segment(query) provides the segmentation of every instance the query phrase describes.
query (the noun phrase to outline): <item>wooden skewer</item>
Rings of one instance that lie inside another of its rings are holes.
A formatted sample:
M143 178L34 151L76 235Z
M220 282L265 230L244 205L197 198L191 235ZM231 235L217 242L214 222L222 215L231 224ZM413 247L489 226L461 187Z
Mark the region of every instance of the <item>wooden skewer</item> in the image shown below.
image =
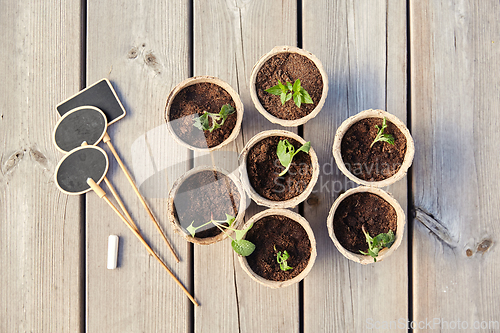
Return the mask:
M106 176L105 178L104 176L104 180L109 189L127 218L129 223L135 230L139 232L138 228L137 227L121 199L113 186Z
M197 306L199 305L194 298L182 284L175 276L161 259L151 248L148 244L134 228L128 223L126 219L111 202L106 196L106 194L98 184L96 184L94 180L88 177L87 182L94 192L101 198L105 200L108 204L129 228L134 234L148 250L160 263L169 274L181 288L191 301Z
M109 134L105 133L103 138L103 142L105 142L108 146L118 163L135 192L138 197L155 225L158 231L168 246L170 250L174 256L175 259L178 263L180 261L177 255L172 246L159 225L156 219L152 213L148 205L143 197L140 193L135 183L127 169L119 156L110 140Z
M142 239L144 238L138 229L132 218L128 212L121 199L116 191L114 187L108 179L107 177L104 177L104 180L117 202L126 216L130 225L139 235ZM148 248L147 247L148 252L152 255L153 255L152 249Z

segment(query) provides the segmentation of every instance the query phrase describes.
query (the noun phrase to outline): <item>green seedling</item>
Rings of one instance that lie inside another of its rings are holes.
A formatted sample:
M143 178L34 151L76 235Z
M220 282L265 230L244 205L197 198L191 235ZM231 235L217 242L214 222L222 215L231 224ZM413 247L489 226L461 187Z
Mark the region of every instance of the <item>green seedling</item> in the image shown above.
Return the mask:
M280 266L281 271L285 271L293 269L293 267L288 266L287 261L290 257L287 251L286 250L282 252L280 251L278 251L277 256L277 261ZM276 246L274 246L274 250L277 251Z
M208 130L211 134L214 130L223 126L225 122L229 115L235 112L235 110L230 104L226 104L221 107L220 113L210 113L206 111L200 116L194 118L194 122L193 126L194 126L201 130L206 131ZM209 116L212 120L212 124L210 127ZM220 123L217 122L220 121Z
M299 149L295 150L294 146L286 140L280 140L277 147L277 155L280 162L285 168L279 175L280 177L286 174L289 169L291 165L292 160L295 155L301 151L306 152L304 153L309 153L310 147L310 141L309 141L302 145Z
M293 85L289 82L282 84L278 79L278 84L272 87L265 90L265 91L274 95L280 96L282 105L283 105L293 97L294 102L296 106L300 108L302 103L309 104L313 103L312 99L307 91L302 87L299 79L297 79Z
M251 242L243 239L243 237L248 230L253 226L253 224L243 230L238 230L231 227L235 219L236 218L226 213L226 220L214 220L213 218L209 221L200 226L196 227L193 226L194 220L186 229L194 238L197 230L209 224L213 224L229 237L232 240L231 245L235 252L242 256L249 256L255 249L255 245ZM231 237L224 229L234 231L235 233L235 238ZM227 222L228 226L224 225Z
M374 258L374 262L376 262L376 259L380 250L384 248L390 248L395 240L395 236L392 230L387 233L379 233L376 237L372 238L362 225L362 230L365 235L369 248L367 253L360 250L360 254L361 253L365 255L369 255Z
M385 142L390 143L388 144L394 145L395 140L392 134L384 134L384 131L387 126L386 122L386 118L384 116L383 121L383 123L381 128L377 125L375 125L378 131L376 136L373 142L371 143L370 148L378 141Z

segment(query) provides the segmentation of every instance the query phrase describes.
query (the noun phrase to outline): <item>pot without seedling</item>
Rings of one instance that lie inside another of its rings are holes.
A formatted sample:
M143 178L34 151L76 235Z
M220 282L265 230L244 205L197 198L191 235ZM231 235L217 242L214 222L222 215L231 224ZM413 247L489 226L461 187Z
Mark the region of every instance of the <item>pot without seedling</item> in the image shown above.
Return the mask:
M333 204L327 219L327 225L329 234L337 249L348 259L361 264L368 264L382 261L393 253L400 245L403 237L405 222L405 214L398 202L388 193L378 188L361 186L349 190L338 197ZM367 235L372 238L379 237L369 245L367 240ZM367 253L363 255L360 251Z
M368 186L385 187L394 183L404 177L412 163L415 149L413 140L406 126L395 116L385 111L369 109L361 112L345 120L337 130L335 136L333 147L333 155L337 165L344 175L358 184Z
M298 214L286 209L269 209L255 215L245 223L244 229L249 229L243 238L251 242L256 246L254 252L247 257L237 256L242 268L254 281L271 288L287 287L300 281L310 272L317 256L316 243L313 232L308 222Z
M204 245L211 244L223 240L233 233L233 229L240 229L243 222L246 206L246 200L245 193L238 178L234 175L220 168L211 166L200 166L189 171L175 181L169 194L168 205L168 216L176 232L180 233L187 241L197 244Z
M238 94L229 84L217 78L209 76L196 76L188 79L178 84L170 93L167 100L165 112L165 118L168 130L176 142L190 149L200 151L211 151L216 150L226 145L238 136L241 126L244 109Z
M277 46L260 58L253 68L250 79L250 92L253 103L259 112L270 121L288 127L302 125L317 115L324 105L328 91L328 77L319 59L308 51L293 46Z
M306 142L303 138L291 132L282 130L272 130L259 133L250 139L242 151L239 158L241 180L245 190L257 204L272 208L288 208L293 207L304 201L312 191L319 175L319 165L317 156L310 142Z

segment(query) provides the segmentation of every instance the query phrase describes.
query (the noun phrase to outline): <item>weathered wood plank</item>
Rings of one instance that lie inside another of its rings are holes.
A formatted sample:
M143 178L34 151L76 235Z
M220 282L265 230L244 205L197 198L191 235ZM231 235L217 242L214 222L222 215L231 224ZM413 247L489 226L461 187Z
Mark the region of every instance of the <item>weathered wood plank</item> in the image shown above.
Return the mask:
M166 2L162 1L109 2L88 1L88 11L87 84L106 76L112 82L128 113L125 118L110 126L109 134L123 161L134 174L153 211L181 259L177 264L111 154L111 166L107 176L117 189L146 239L165 261L185 286L189 288L189 247L181 237L174 235L166 217L167 196L172 182L188 169L187 150L174 143L167 133L163 117L166 99L169 92L178 82L189 75L189 1ZM189 300L154 258L149 255L140 243L111 210L94 195L88 194L87 199L87 326L88 332L147 332L160 331L185 332L189 330ZM112 271L106 270L107 237L110 233L120 235L119 269Z
M413 191L415 206L420 209L418 218L438 233L432 233L421 223L415 220L413 247L414 295L414 320L437 319L435 328L445 329L451 325L467 326L478 331L483 321L490 331L500 330L498 300L500 296L499 281L500 274L497 242L499 230L500 198L498 143L500 139L498 110L500 106L498 95L500 80L496 74L500 68L499 16L500 3L491 1L411 1L410 15L411 59L412 126L416 149L413 171Z
M336 166L331 152L336 128L348 117L368 108L381 108L398 116L402 121L406 121L406 7L404 1L315 1L303 0L303 45L305 49L315 54L322 62L329 77L329 94L324 108L315 119L304 125L304 138L311 141L318 155L322 169L315 193L305 205L304 212L314 230L318 244L318 255L315 266L304 282L304 332L365 332L372 321L396 321L407 316L407 257L406 238L398 250L388 259L375 265L363 266L349 261L336 250L327 232L326 218L333 202L341 192L355 185L340 173ZM406 179L404 179L388 189L405 209L407 202Z
M261 56L277 45L296 45L296 1L290 1L210 1L194 0L194 74L216 76L227 82L239 93L245 109L241 134L234 143L225 148L223 155L219 152L203 156L196 154L195 165L209 164L213 163L230 171L235 170L237 166L237 157L244 145L252 136L261 131L279 127L268 122L254 107L250 97L249 86L249 78L253 66ZM195 293L200 297L201 307L195 309L195 332L297 332L299 328L299 307L298 286L293 286L280 290L271 290L252 281L241 268L231 248L229 240L208 246L196 246L194 256ZM252 204L246 213L247 219L261 209Z
M82 221L81 198L66 196L57 189L53 180L55 167L62 156L51 142L51 134L58 117L55 106L59 100L72 91L79 89L81 79L80 66L80 18L81 12L80 1L68 1L61 4L57 1L22 3L15 1L3 1L0 13L1 48L0 83L0 211L0 283L2 287L0 294L0 332L42 331L47 332L77 332L82 328L83 322L81 301L83 281L81 247Z

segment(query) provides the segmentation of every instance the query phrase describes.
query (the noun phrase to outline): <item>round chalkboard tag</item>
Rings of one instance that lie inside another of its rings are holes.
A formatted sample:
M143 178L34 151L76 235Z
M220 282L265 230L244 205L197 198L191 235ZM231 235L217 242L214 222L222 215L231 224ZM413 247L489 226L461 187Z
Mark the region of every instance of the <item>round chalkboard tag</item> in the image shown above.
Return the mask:
M95 145L101 141L106 132L107 124L107 120L105 114L98 108L91 106L83 106L74 109L67 113L57 122L53 135L53 140L57 148L63 152L68 152L82 145L83 142L87 142L88 145Z
M98 147L86 145L75 149L69 152L59 163L56 168L55 177L56 184L61 191L67 194L73 195L77 195L85 193L91 190L90 186L87 183L87 179L92 178L98 185L103 179L107 172L109 164L108 158L104 150Z

